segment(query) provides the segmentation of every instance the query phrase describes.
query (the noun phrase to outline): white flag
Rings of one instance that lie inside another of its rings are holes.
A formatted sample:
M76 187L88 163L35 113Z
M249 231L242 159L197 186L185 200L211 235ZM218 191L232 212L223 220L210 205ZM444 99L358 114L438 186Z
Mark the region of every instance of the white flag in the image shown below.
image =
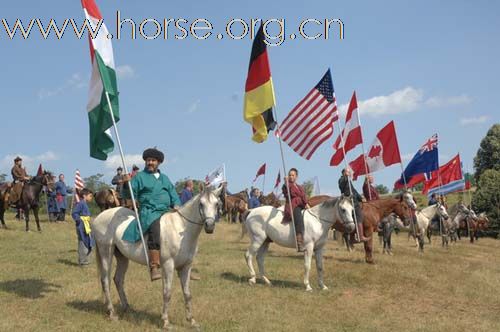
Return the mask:
M225 181L225 170L224 165L222 165L216 169L208 174L205 179L205 183L208 185L212 186L216 186L220 184Z

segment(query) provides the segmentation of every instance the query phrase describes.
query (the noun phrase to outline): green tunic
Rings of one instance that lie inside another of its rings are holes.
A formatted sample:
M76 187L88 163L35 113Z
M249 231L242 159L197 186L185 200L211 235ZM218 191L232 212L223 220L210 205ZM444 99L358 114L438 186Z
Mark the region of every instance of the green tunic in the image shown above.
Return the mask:
M151 173L145 170L138 173L131 181L131 183L135 198L138 200L140 207L139 215L143 232L144 233L148 230L152 223L161 217L165 213L175 206L180 206L180 200L174 186L167 176L161 173L158 179ZM124 232L122 239L129 242L136 242L140 240L140 235L137 220L133 220Z

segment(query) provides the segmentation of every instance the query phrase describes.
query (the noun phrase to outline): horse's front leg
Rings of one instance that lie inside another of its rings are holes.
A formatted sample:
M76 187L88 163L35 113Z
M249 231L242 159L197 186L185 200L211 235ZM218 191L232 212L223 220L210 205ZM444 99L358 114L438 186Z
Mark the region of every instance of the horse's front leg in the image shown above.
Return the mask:
M192 298L189 284L190 280L191 266L190 264L178 271L179 276L182 288L184 297L186 314L186 320L190 323L192 328L199 329L200 327L198 323L194 319L192 313Z
M31 210L33 210L34 217L36 222L38 232L39 232L43 231L41 229L39 217L39 208L37 207L35 207Z
M323 290L328 290L328 287L324 284L323 273L323 248L319 248L315 250L315 257L317 270L318 280L319 287Z
M304 263L305 271L304 280L304 284L306 287L306 291L312 291L312 287L310 286L309 277L311 265L314 246L314 245L311 240L310 244L306 246L304 254Z
M163 328L167 330L172 330L173 328L168 319L168 308L169 302L171 298L171 294L172 282L174 270L174 263L173 259L169 259L162 264L163 276L163 304L162 319L164 323Z
M25 224L26 224L25 228L26 232L29 232L29 215L30 207L27 207L25 210L23 207L23 210L27 211L24 214ZM21 212L19 212L20 216L21 219ZM19 211L21 211L20 209Z
M374 263L373 256L373 231L371 227L367 227L365 230L365 237L368 237L369 239L368 241L364 242L365 255L365 259L366 263L372 264Z

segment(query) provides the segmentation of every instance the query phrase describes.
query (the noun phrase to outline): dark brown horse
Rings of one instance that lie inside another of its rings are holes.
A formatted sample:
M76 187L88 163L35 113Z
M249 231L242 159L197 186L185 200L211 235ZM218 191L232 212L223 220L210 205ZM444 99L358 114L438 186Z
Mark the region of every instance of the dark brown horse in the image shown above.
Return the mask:
M406 224L408 224L411 217L410 214L410 206L409 201L413 202L411 205L414 205L414 200L410 193L404 193L394 198L386 198L362 203L364 236L370 239L366 242L364 242L365 256L365 261L370 264L374 264L373 255L373 234L381 220L393 213L401 219ZM319 204L321 200L326 200L329 196L322 195L323 199L313 197L309 200L309 204L314 203ZM345 238L348 249L353 244ZM338 223L334 225L336 230L342 232L343 230L338 227ZM354 236L353 232L350 236Z
M228 222L236 222L236 218L237 218L239 214L240 223L242 220L242 216L244 212L248 209L248 194L246 189L238 193L230 195L225 194L224 198L220 200L223 202L223 209L222 214L228 216Z
M489 221L485 213L484 212L476 216L474 215L468 215L465 219L460 220L459 224L459 228L457 231L458 235L461 232L468 234L471 244L478 240L480 232L486 231L488 227ZM460 234L459 237L460 239Z
M108 209L120 206L120 202L118 198L118 196L115 190L106 188L100 190L95 193L94 194L95 201L96 203L99 207L101 211L101 212L107 209Z
M38 231L41 232L41 230L38 212L39 212L39 198L42 191L43 187L47 187L50 192L54 190L54 186L53 177L50 172L45 171L42 175L38 175L32 178L24 184L22 191L20 200L17 203L17 207L23 209L25 213L26 231L29 232L29 213L31 209L34 215Z
M8 209L9 201L10 185L7 183L0 183L0 228L4 228L7 229L4 218L5 211Z
M265 195L261 195L259 198L261 205L265 205L272 206L276 208L277 208L283 205L281 201L277 198L275 194L271 192L270 194L263 196Z

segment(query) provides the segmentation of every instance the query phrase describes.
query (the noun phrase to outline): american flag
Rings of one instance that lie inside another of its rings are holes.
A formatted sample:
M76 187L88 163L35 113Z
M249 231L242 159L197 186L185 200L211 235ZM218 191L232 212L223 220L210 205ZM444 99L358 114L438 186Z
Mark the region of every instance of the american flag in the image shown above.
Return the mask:
M84 188L84 182L82 178L81 177L79 170L76 170L75 177L75 184L74 182L75 190L76 192L74 197L75 197L76 202L79 202L79 197L78 192Z
M287 116L279 128L279 134L284 141L296 152L305 159L309 160L317 148L333 134L333 123L338 120L338 115L335 95L330 71L329 69L320 81L299 103Z

